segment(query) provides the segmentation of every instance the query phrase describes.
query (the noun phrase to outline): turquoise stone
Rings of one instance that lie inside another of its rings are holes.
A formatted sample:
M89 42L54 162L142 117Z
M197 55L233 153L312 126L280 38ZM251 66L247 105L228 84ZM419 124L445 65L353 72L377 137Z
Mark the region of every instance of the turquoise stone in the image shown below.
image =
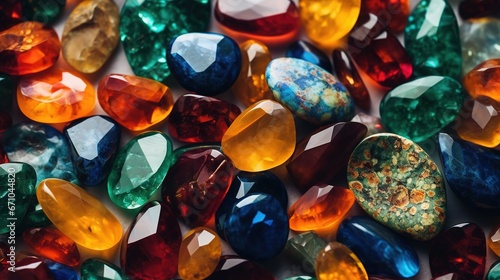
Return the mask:
M456 79L461 77L462 60L460 35L456 17L452 8L446 0L422 0L415 8L408 18L408 22L404 31L405 47L413 62L414 76L419 77L432 75L447 76Z
M496 261L496 262L492 264L487 274L485 279L488 280L500 280L500 261Z
M170 70L167 64L166 55L169 42L178 35L190 32L203 32L208 28L210 20L211 8L211 4L209 0L201 0L197 1L185 0L170 1L160 0L151 0L147 1L139 0L127 0L123 6L121 11L120 22L120 36L128 62L136 75L156 80L164 83L170 75Z
M438 76L428 76L401 85L387 93L380 103L380 114L382 122L387 131L392 132L411 139L417 142L424 141L438 132L453 121L458 114L463 104L466 95L460 83L448 77Z
M463 74L467 73L480 63L489 59L500 57L500 19L492 18L485 18L480 21L464 21L460 27L460 33L462 49L463 65Z
M350 95L345 88L333 75L322 68L304 60L293 58L278 58L271 61L268 66L265 74L266 80L275 98L299 117L314 124L325 124L350 120L354 115L354 103Z
M170 157L172 153L172 144L169 138L161 132L154 131L143 133L133 138L120 150L112 167L107 183L109 196L114 203L122 208L133 209L140 207L147 203L154 193L160 186L167 173L170 166Z
M107 261L100 259L94 258L90 258L83 262L81 269L81 280L124 280L129 279L122 271L119 267Z
M315 274L315 267L314 267L316 259L321 250L326 247L328 243L313 231L304 233L300 234L288 240L286 244L285 249L286 254L294 260L297 264L301 265L301 269L305 272L309 274Z

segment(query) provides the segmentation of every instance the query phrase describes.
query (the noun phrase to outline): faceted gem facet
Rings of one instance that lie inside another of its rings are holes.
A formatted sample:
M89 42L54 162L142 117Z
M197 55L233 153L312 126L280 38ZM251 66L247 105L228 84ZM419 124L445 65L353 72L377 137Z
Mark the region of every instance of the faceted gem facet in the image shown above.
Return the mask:
M338 242L330 242L326 247L321 250L317 257L315 264L316 276L318 280L350 279L353 280L368 280L368 275L363 265L356 255L346 246Z
M71 267L48 259L44 259L44 263L46 264L55 280L80 280L80 277L78 273L75 269Z
M500 261L496 261L498 262L493 263L488 271L488 272L485 279L488 280L495 280L500 279Z
M470 19L481 19L489 17L500 17L500 6L497 0L462 0L458 6L458 11L461 18L465 20Z
M332 72L332 66L330 61L328 57L324 52L314 45L304 40L294 41L291 45L289 45L285 55L287 57L296 58L304 60L314 64L320 67L329 72Z
M366 0L362 2L361 13L371 13L377 15L381 19L383 19L385 24L389 28L396 33L403 31L407 23L410 12L410 0L392 0L388 1L380 0Z
M63 264L70 266L77 266L80 261L80 254L74 241L69 238L56 228L45 228L37 228L27 229L22 235L24 242L42 256Z
M49 1L47 0L21 0L22 8L22 12L23 18L31 21L35 21L40 22L44 24L52 23L60 16L63 11L66 4L66 0Z
M221 144L224 154L228 156L238 170L253 172L268 170L282 164L288 160L292 154L295 148L295 139L296 133L294 120L290 111L277 102L269 100L262 100L249 107L241 113L231 125L222 138Z
M500 58L496 58L492 59L489 59L481 63L475 67L467 73L463 80L463 85L465 90L473 97L477 97L483 95L493 99L500 102Z
M500 227L497 222L491 229L487 240L487 242L488 246L492 252L498 256L500 256Z
M438 234L445 220L446 198L444 180L437 166L427 153L419 146L411 141L398 135L386 133L382 133L367 137L354 149L348 164L348 177L349 187L353 191L360 206L371 216L376 220L394 231L407 235L418 240L429 240Z
M314 232L310 231L305 233L299 234L294 237L288 240L285 249L286 254L291 257L306 270L306 272L314 272L315 262L317 257L320 252L327 246L327 242L324 240Z
M216 269L206 280L232 280L236 279L243 280L276 280L272 273L266 270L257 264L251 261L235 256L226 255L222 256Z
M122 270L117 266L107 261L100 259L93 258L89 258L82 263L81 270L81 280L123 280L130 279L123 274Z
M463 72L467 73L472 69L484 61L494 58L500 58L500 48L498 47L498 43L500 31L500 19L492 18L485 18L480 21L464 21L460 27L460 35L462 48L463 66Z

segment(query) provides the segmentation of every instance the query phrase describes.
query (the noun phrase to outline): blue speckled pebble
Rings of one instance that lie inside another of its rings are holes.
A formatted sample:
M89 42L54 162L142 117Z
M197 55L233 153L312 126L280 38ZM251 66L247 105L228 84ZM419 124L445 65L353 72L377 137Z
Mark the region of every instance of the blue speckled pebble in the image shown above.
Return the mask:
M266 70L266 79L268 84L276 99L299 117L314 124L318 125L344 121L347 121L353 118L355 110L353 101L346 89L334 76L323 69L309 62L300 59L292 58L278 58L271 61Z

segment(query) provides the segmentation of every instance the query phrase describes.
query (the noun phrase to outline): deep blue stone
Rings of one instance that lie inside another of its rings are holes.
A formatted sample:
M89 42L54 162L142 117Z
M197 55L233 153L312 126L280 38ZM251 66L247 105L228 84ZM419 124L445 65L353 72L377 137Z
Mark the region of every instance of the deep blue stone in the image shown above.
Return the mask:
M71 157L77 176L81 183L88 186L96 186L105 181L110 172L117 149L120 143L121 130L119 125L112 118L105 116L92 116L76 120L68 125L63 132L69 141L70 147Z
M230 88L236 80L239 74L241 66L241 52L237 43L230 38L220 34L212 33L187 33L174 38L170 43L167 53L167 61L170 69L173 75L181 86L188 90L202 95L213 96L224 92Z
M52 273L54 280L79 280L80 278L77 271L71 267L52 261L53 260L44 259L44 262Z
M479 208L500 208L500 155L492 150L480 147L468 142L453 138L446 133L439 133L439 140L440 152L445 177L451 189L462 201L471 206Z
M224 226L226 239L232 248L239 256L252 260L267 260L277 255L283 250L288 238L289 227L287 213L279 201L270 195L266 194L252 194L239 199L228 215Z
M351 249L361 261L369 275L379 274L399 278L409 278L415 276L419 271L419 261L418 256L414 249L402 239L386 228L372 219L366 216L354 216L343 221L340 225L337 234L337 240Z
M331 73L332 71L332 65L328 56L324 52L314 45L306 41L300 40L291 44L288 48L286 52L285 56L305 60L314 64L318 66Z

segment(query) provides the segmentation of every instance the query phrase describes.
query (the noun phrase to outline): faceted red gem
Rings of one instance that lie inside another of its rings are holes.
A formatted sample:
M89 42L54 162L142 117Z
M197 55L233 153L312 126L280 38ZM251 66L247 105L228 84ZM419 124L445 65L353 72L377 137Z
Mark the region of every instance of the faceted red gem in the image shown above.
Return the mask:
M128 229L122 242L121 253L121 266L125 273L133 279L171 279L177 275L178 260L179 250L182 238L180 228L177 220L169 206L161 202L153 201L145 205L137 215Z
M459 3L459 14L461 18L466 20L469 19L475 19L487 17L500 17L500 2L497 0L465 0Z
M12 118L9 113L4 111L0 111L0 133L3 132L12 126Z
M7 273L8 277L7 280L20 280L37 279L50 280L54 279L52 273L48 267L42 259L34 257L26 257L15 263L15 272L11 272Z
M218 266L214 272L210 277L206 278L206 280L232 280L236 279L241 280L275 280L275 277L268 271L263 268L257 264L251 261L235 256L226 255L221 257Z
M403 31L406 25L410 11L409 0L363 0L362 3L362 9L361 13L364 14L371 13L376 15L383 24L385 26L391 29L392 31L397 33Z
M228 102L214 98L193 94L185 94L178 98L174 105L168 121L168 128L172 137L184 142L200 143L201 142L220 142L224 134L230 125L242 111L237 106Z
M486 259L486 240L484 232L478 225L470 223L464 223L452 227L440 233L434 240L429 252L429 260L431 272L433 277L442 276L451 273L455 273L464 278L470 280L480 280L484 278Z
M4 0L0 2L0 31L8 28L16 24L21 22L22 16L22 8L21 1L15 0Z

